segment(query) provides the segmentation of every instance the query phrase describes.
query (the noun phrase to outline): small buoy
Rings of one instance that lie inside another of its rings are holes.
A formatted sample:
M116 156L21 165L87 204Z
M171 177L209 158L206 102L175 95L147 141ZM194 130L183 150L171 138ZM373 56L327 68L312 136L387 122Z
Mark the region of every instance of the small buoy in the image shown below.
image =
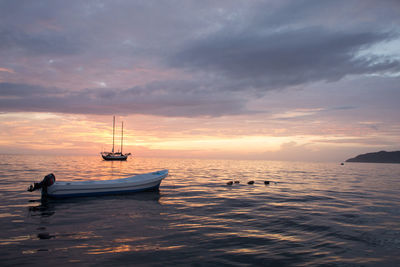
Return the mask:
M239 184L241 182L239 181L234 181L235 184Z
M265 186L266 185L269 185L271 183L268 181L264 181Z
M248 184L250 185L254 184L254 181L249 181Z
M232 185L233 183L234 182L231 181L227 182L227 185Z

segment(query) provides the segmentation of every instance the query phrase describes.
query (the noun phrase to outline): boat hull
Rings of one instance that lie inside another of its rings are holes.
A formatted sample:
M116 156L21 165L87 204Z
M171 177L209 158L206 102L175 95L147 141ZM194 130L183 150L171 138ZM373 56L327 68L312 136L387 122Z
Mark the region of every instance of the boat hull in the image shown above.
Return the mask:
M64 182L56 182L47 188L46 197L55 198L69 198L74 197L97 196L107 195L124 194L153 190L158 190L163 179L168 176L168 170L163 170L161 171L138 175L126 178L104 181Z
M102 158L107 161L126 161L128 156L129 155L116 156L102 155Z

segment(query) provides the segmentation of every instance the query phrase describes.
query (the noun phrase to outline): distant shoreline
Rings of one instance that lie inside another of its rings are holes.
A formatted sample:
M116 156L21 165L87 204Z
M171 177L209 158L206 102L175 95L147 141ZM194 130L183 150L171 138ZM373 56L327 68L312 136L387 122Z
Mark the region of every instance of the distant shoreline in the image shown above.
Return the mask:
M394 151L390 152L384 151L378 151L380 152L375 152L363 154L361 154L353 158L347 159L346 162L350 162L371 163L400 163L400 151Z

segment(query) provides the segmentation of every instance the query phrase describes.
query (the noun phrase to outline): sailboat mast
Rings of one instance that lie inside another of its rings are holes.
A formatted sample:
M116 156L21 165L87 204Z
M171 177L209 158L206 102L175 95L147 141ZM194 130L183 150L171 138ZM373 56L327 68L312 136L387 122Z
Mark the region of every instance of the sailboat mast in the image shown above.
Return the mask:
M123 141L123 121L122 123L121 137L121 155L122 155Z
M113 140L112 153L114 153L114 142L115 128L115 116L113 116Z

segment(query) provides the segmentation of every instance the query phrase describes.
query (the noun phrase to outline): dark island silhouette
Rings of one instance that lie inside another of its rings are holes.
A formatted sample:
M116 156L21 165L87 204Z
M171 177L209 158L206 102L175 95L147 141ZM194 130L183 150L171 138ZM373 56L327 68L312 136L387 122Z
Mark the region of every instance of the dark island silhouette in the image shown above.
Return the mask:
M380 152L375 152L363 154L361 154L353 158L347 159L346 162L353 162L374 163L400 163L400 151L394 151L390 152L384 151L378 151Z

